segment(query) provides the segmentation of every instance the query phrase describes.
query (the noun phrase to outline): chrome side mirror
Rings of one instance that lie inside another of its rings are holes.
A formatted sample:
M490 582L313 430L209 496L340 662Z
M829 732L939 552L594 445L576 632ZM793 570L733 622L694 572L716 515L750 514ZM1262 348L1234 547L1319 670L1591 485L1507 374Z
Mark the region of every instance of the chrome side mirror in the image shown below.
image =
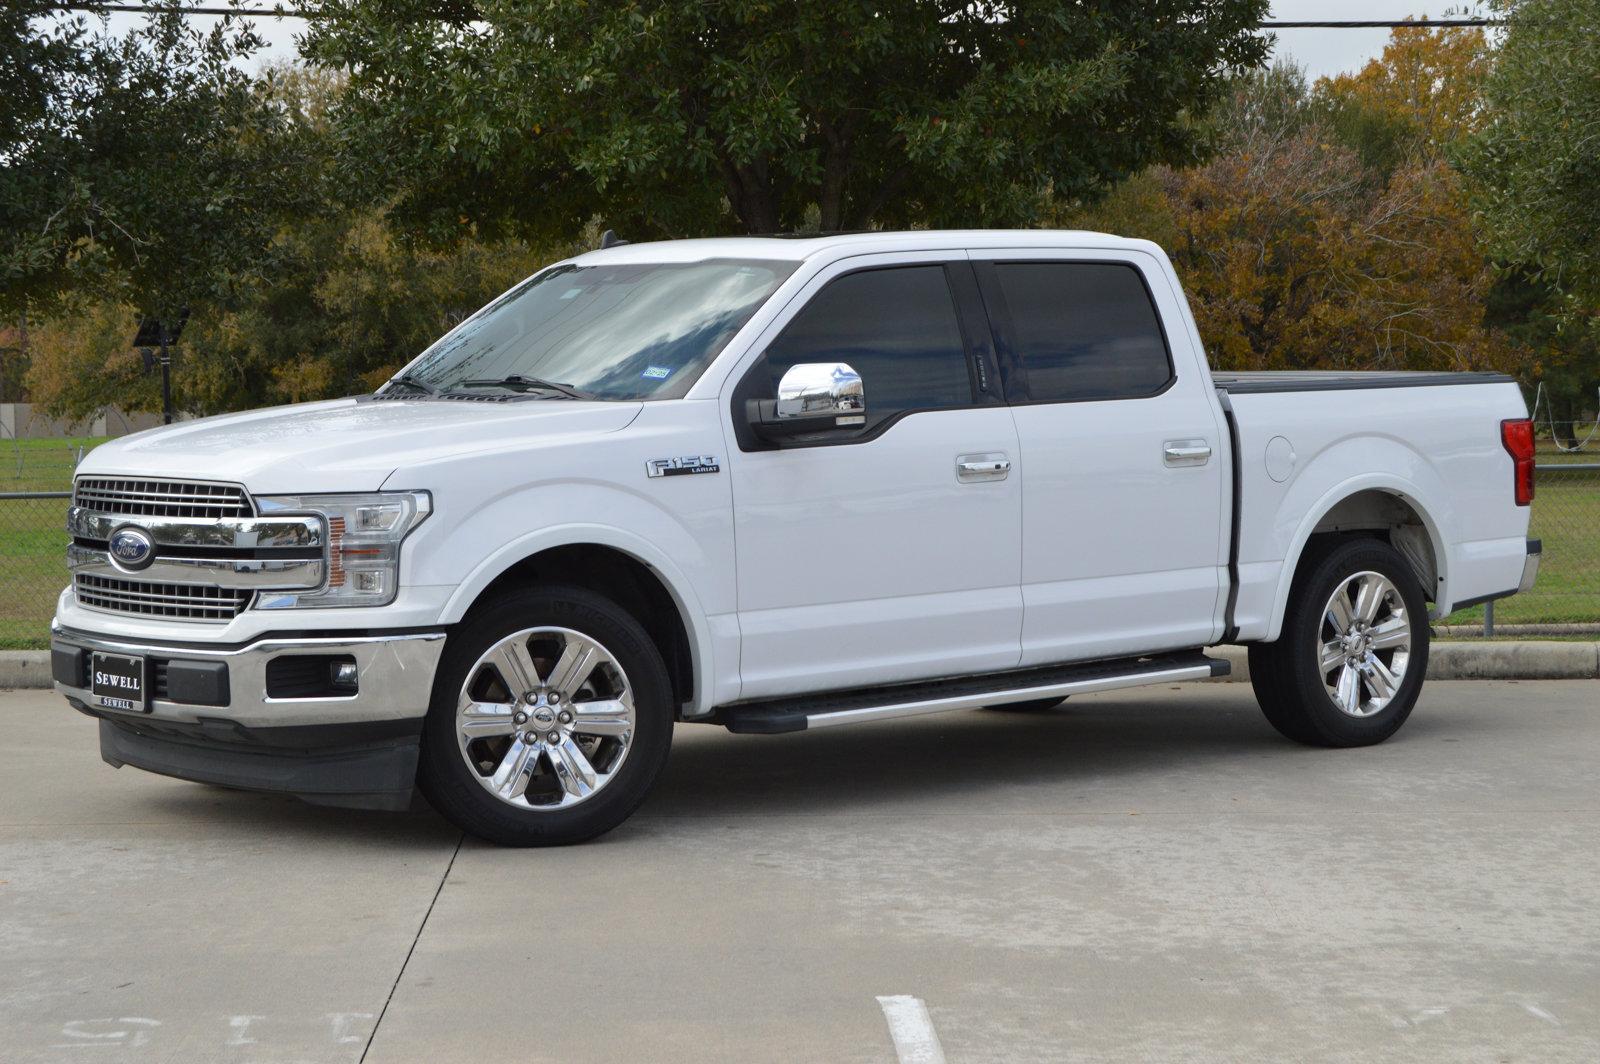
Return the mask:
M817 434L837 429L858 428L866 423L866 410L863 384L860 377L850 365L843 363L810 363L791 366L780 379L776 400L752 400L749 405L750 425L759 437L770 441Z
M778 387L775 415L778 420L805 419L833 417L835 427L859 426L865 423L864 388L860 377L850 365L843 363L796 364L784 373Z

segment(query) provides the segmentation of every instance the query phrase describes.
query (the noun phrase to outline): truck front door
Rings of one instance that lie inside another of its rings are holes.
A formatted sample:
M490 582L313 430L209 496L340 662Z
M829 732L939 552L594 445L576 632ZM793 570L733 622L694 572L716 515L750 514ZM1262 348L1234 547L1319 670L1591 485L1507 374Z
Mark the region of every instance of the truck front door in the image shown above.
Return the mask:
M856 258L823 270L796 300L797 310L771 328L760 357L735 375L730 404L742 698L963 674L1015 666L1020 654L1021 501L1015 428L992 368L989 336L966 257L926 254ZM747 399L773 398L785 370L804 363L848 363L864 385L866 420L860 428L772 448L752 439L742 421Z

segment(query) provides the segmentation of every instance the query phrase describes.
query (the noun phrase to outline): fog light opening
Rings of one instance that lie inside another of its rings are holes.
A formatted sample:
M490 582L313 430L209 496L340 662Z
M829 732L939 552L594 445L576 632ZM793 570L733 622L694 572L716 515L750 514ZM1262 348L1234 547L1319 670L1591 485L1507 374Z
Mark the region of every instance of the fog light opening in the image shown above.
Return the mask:
M336 660L330 664L330 682L333 689L340 693L356 693L358 689L358 668L355 662L351 660Z

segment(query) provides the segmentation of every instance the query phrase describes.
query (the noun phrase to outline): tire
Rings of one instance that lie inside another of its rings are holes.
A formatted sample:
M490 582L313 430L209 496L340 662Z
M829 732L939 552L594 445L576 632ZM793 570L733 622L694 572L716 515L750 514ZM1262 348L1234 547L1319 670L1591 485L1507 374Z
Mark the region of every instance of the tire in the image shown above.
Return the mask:
M1068 698L1064 697L1044 698L982 707L988 711L1019 713L1035 713L1053 710L1065 702Z
M561 845L589 840L619 825L640 805L664 765L670 749L674 714L670 683L660 653L635 618L609 599L577 587L548 587L508 592L492 605L469 616L450 636L437 672L423 731L418 784L434 807L460 829L506 847Z
M1305 561L1292 589L1280 638L1274 643L1252 644L1248 651L1251 679L1257 702L1270 724L1286 737L1304 744L1327 747L1365 746L1385 741L1405 723L1417 699L1426 673L1430 633L1423 592L1405 559L1387 543L1368 538L1334 540ZM1349 623L1339 631L1332 620L1336 616ZM1343 610L1333 601L1336 591L1342 596ZM1331 662L1327 673L1321 671L1324 659Z

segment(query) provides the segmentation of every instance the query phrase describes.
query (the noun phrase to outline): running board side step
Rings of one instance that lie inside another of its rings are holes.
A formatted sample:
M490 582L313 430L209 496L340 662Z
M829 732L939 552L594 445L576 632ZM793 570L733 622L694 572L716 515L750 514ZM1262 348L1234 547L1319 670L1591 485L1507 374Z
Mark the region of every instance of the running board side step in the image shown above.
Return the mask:
M736 733L776 734L974 708L992 704L1067 696L1163 682L1205 679L1229 674L1230 664L1195 651L1022 670L910 684L738 703L720 707L710 719Z

